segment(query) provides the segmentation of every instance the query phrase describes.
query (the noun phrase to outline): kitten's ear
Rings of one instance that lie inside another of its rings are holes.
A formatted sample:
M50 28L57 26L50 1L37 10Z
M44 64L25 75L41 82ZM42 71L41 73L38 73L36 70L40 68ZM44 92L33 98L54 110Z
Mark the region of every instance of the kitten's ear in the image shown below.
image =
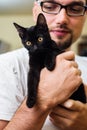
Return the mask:
M13 23L16 28L18 32L20 37L23 39L25 35L26 29L23 27L17 24L18 23Z
M44 26L48 28L47 25L46 19L44 15L41 13L40 13L37 18L37 25L39 25Z

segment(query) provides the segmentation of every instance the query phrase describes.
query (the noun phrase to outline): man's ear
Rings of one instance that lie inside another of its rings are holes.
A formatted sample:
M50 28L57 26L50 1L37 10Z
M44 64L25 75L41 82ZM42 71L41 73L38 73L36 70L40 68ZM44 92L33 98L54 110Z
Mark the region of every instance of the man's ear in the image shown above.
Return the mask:
M38 21L37 20L38 14L42 12L41 9L41 8L36 1L35 3L34 1L33 11L32 9L34 22Z

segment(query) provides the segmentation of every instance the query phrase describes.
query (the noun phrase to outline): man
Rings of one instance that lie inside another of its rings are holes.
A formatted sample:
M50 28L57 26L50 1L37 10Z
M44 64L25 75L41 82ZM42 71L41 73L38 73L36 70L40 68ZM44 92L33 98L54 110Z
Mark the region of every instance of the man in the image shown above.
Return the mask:
M74 52L70 51L70 48L67 48L66 52L63 53L57 56L55 69L51 72L45 68L41 71L39 84L38 87L37 102L33 108L29 108L26 106L27 86L28 59L28 54L26 49L22 49L6 54L0 56L0 74L3 73L0 76L0 130L57 130L87 130L87 105L80 102L68 99L74 91L78 89L79 85L83 82L85 85L87 82L87 78L85 74L87 74L87 70L85 66L87 63L87 59L76 56L76 59ZM67 41L69 41L70 45L80 37L82 30L86 17L86 0L55 0L49 1L43 0L43 2L39 1L36 1L33 9L34 19L36 21L38 15L41 11L45 15L49 27L49 31L52 38L58 44L62 47L66 46ZM81 70L82 72L82 79L81 76ZM86 84L85 87L86 89Z

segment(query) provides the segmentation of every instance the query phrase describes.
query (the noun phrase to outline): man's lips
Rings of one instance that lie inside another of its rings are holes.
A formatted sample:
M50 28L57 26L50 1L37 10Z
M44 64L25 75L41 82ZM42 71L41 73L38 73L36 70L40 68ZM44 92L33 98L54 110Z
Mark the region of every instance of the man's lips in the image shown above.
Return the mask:
M61 29L57 30L50 30L50 33L52 33L57 36L62 37L63 37L68 34L70 33L70 31Z

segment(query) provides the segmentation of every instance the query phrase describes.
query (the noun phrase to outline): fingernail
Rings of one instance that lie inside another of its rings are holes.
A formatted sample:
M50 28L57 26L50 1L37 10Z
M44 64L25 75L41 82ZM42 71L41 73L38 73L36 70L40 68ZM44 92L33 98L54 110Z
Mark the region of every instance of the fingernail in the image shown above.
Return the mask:
M64 101L63 105L68 108L70 108L72 105L73 104L72 101L69 100L65 102Z

